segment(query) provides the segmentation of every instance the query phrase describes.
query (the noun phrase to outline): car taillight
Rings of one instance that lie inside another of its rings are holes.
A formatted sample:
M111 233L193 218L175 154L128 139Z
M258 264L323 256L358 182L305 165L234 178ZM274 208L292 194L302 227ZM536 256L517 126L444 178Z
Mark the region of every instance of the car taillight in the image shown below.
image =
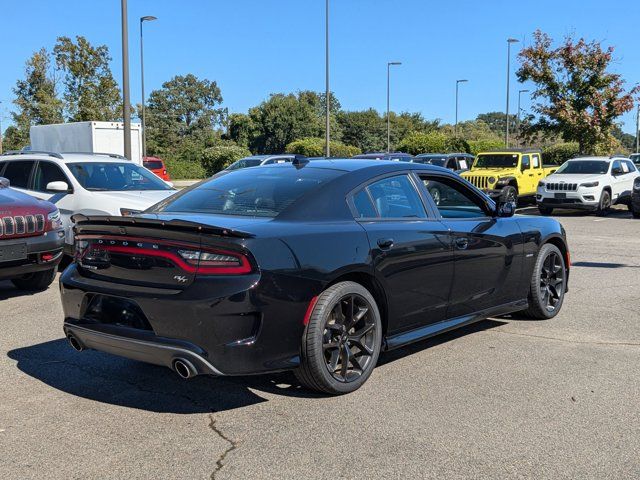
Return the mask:
M179 249L178 254L186 263L195 267L198 274L243 274L251 272L251 266L246 256L239 253L219 250L209 250L208 251Z

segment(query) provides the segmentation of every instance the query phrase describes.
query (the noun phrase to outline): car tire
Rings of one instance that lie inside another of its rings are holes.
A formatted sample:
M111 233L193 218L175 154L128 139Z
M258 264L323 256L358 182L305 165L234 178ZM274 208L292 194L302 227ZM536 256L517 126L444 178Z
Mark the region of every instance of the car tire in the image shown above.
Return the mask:
M518 203L518 190L510 185L503 188L500 197L501 201L506 202L513 202L517 207Z
M606 216L609 212L611 205L611 196L608 190L603 190L601 194L600 201L595 213L599 216Z
M550 215L552 214L554 209L553 208L540 205L538 205L538 209L541 215Z
M301 364L294 372L300 383L307 388L321 392L336 395L351 393L364 384L371 374L377 362L381 348L382 330L380 314L374 298L368 290L358 283L346 281L331 286L319 295L306 325L301 344Z
M530 281L528 299L529 307L521 313L532 319L544 320L553 318L558 314L562 306L566 289L567 271L564 257L558 248L552 244L544 244L541 248L536 259Z
M634 219L640 219L640 210L633 210L633 208L631 212Z
M11 280L15 287L22 290L31 291L42 291L47 289L53 282L55 278L57 270L56 267L48 270L28 274L22 277L13 279Z

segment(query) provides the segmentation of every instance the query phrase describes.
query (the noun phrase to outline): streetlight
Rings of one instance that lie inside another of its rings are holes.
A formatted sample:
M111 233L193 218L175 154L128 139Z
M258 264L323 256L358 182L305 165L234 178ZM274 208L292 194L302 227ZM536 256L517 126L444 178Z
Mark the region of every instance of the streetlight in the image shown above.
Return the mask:
M330 156L330 90L329 51L329 0L326 0L325 5L325 72L326 76L325 80L326 86L325 96L326 108L326 121L325 130L326 128L325 137L326 144L325 151L325 155L328 159Z
M457 135L458 115L458 96L459 84L468 82L468 80L466 79L459 79L461 80L456 80L456 86L455 117L455 121L454 134Z
M517 132L518 136L520 135L520 131L521 113L521 94L523 93L527 93L531 90L525 89L523 89L518 91L518 101L517 122Z
M397 66L401 65L401 62L394 61L396 62L388 62L387 65L387 153L391 152L390 151L390 94L390 66Z
M507 38L508 47L507 70L507 81L506 104L506 122L505 145L507 149L509 146L509 99L510 77L510 59L511 43L519 43L519 40L512 38Z
M145 99L144 76L143 41L143 23L146 21L154 21L158 18L154 16L144 16L140 18L140 53L141 75L141 91L142 95L141 110L142 143L142 152L143 158L146 157L146 134L145 111Z
M132 159L131 148L131 129L130 106L129 71L128 42L128 35L127 0L121 0L122 44L122 60L123 80L122 84L123 96L123 110L124 132L124 156L130 160Z
M2 139L3 141L2 122L2 111L0 107L0 154L4 153L3 152L3 146ZM0 106L2 103L2 101L0 101Z

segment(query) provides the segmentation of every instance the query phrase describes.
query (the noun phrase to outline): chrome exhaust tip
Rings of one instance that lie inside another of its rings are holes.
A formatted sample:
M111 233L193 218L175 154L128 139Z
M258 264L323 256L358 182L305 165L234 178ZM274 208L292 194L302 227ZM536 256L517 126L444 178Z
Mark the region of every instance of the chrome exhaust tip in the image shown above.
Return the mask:
M67 337L68 341L72 348L78 352L80 352L84 350L84 348L77 338L70 334Z
M195 368L192 363L187 360L183 359L176 359L173 363L173 369L180 377L184 379L188 379L193 377L197 375L197 372Z

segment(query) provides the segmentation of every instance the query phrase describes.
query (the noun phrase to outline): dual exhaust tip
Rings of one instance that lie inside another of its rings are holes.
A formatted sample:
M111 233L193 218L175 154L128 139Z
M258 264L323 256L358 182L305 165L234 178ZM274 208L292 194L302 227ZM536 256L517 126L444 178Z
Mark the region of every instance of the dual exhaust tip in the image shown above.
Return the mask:
M173 359L172 368L181 378L185 379L189 379L195 377L198 373L196 368L190 361L183 358L178 358L174 360ZM68 334L67 339L70 345L74 350L78 352L82 352L85 348L81 342L72 334Z

